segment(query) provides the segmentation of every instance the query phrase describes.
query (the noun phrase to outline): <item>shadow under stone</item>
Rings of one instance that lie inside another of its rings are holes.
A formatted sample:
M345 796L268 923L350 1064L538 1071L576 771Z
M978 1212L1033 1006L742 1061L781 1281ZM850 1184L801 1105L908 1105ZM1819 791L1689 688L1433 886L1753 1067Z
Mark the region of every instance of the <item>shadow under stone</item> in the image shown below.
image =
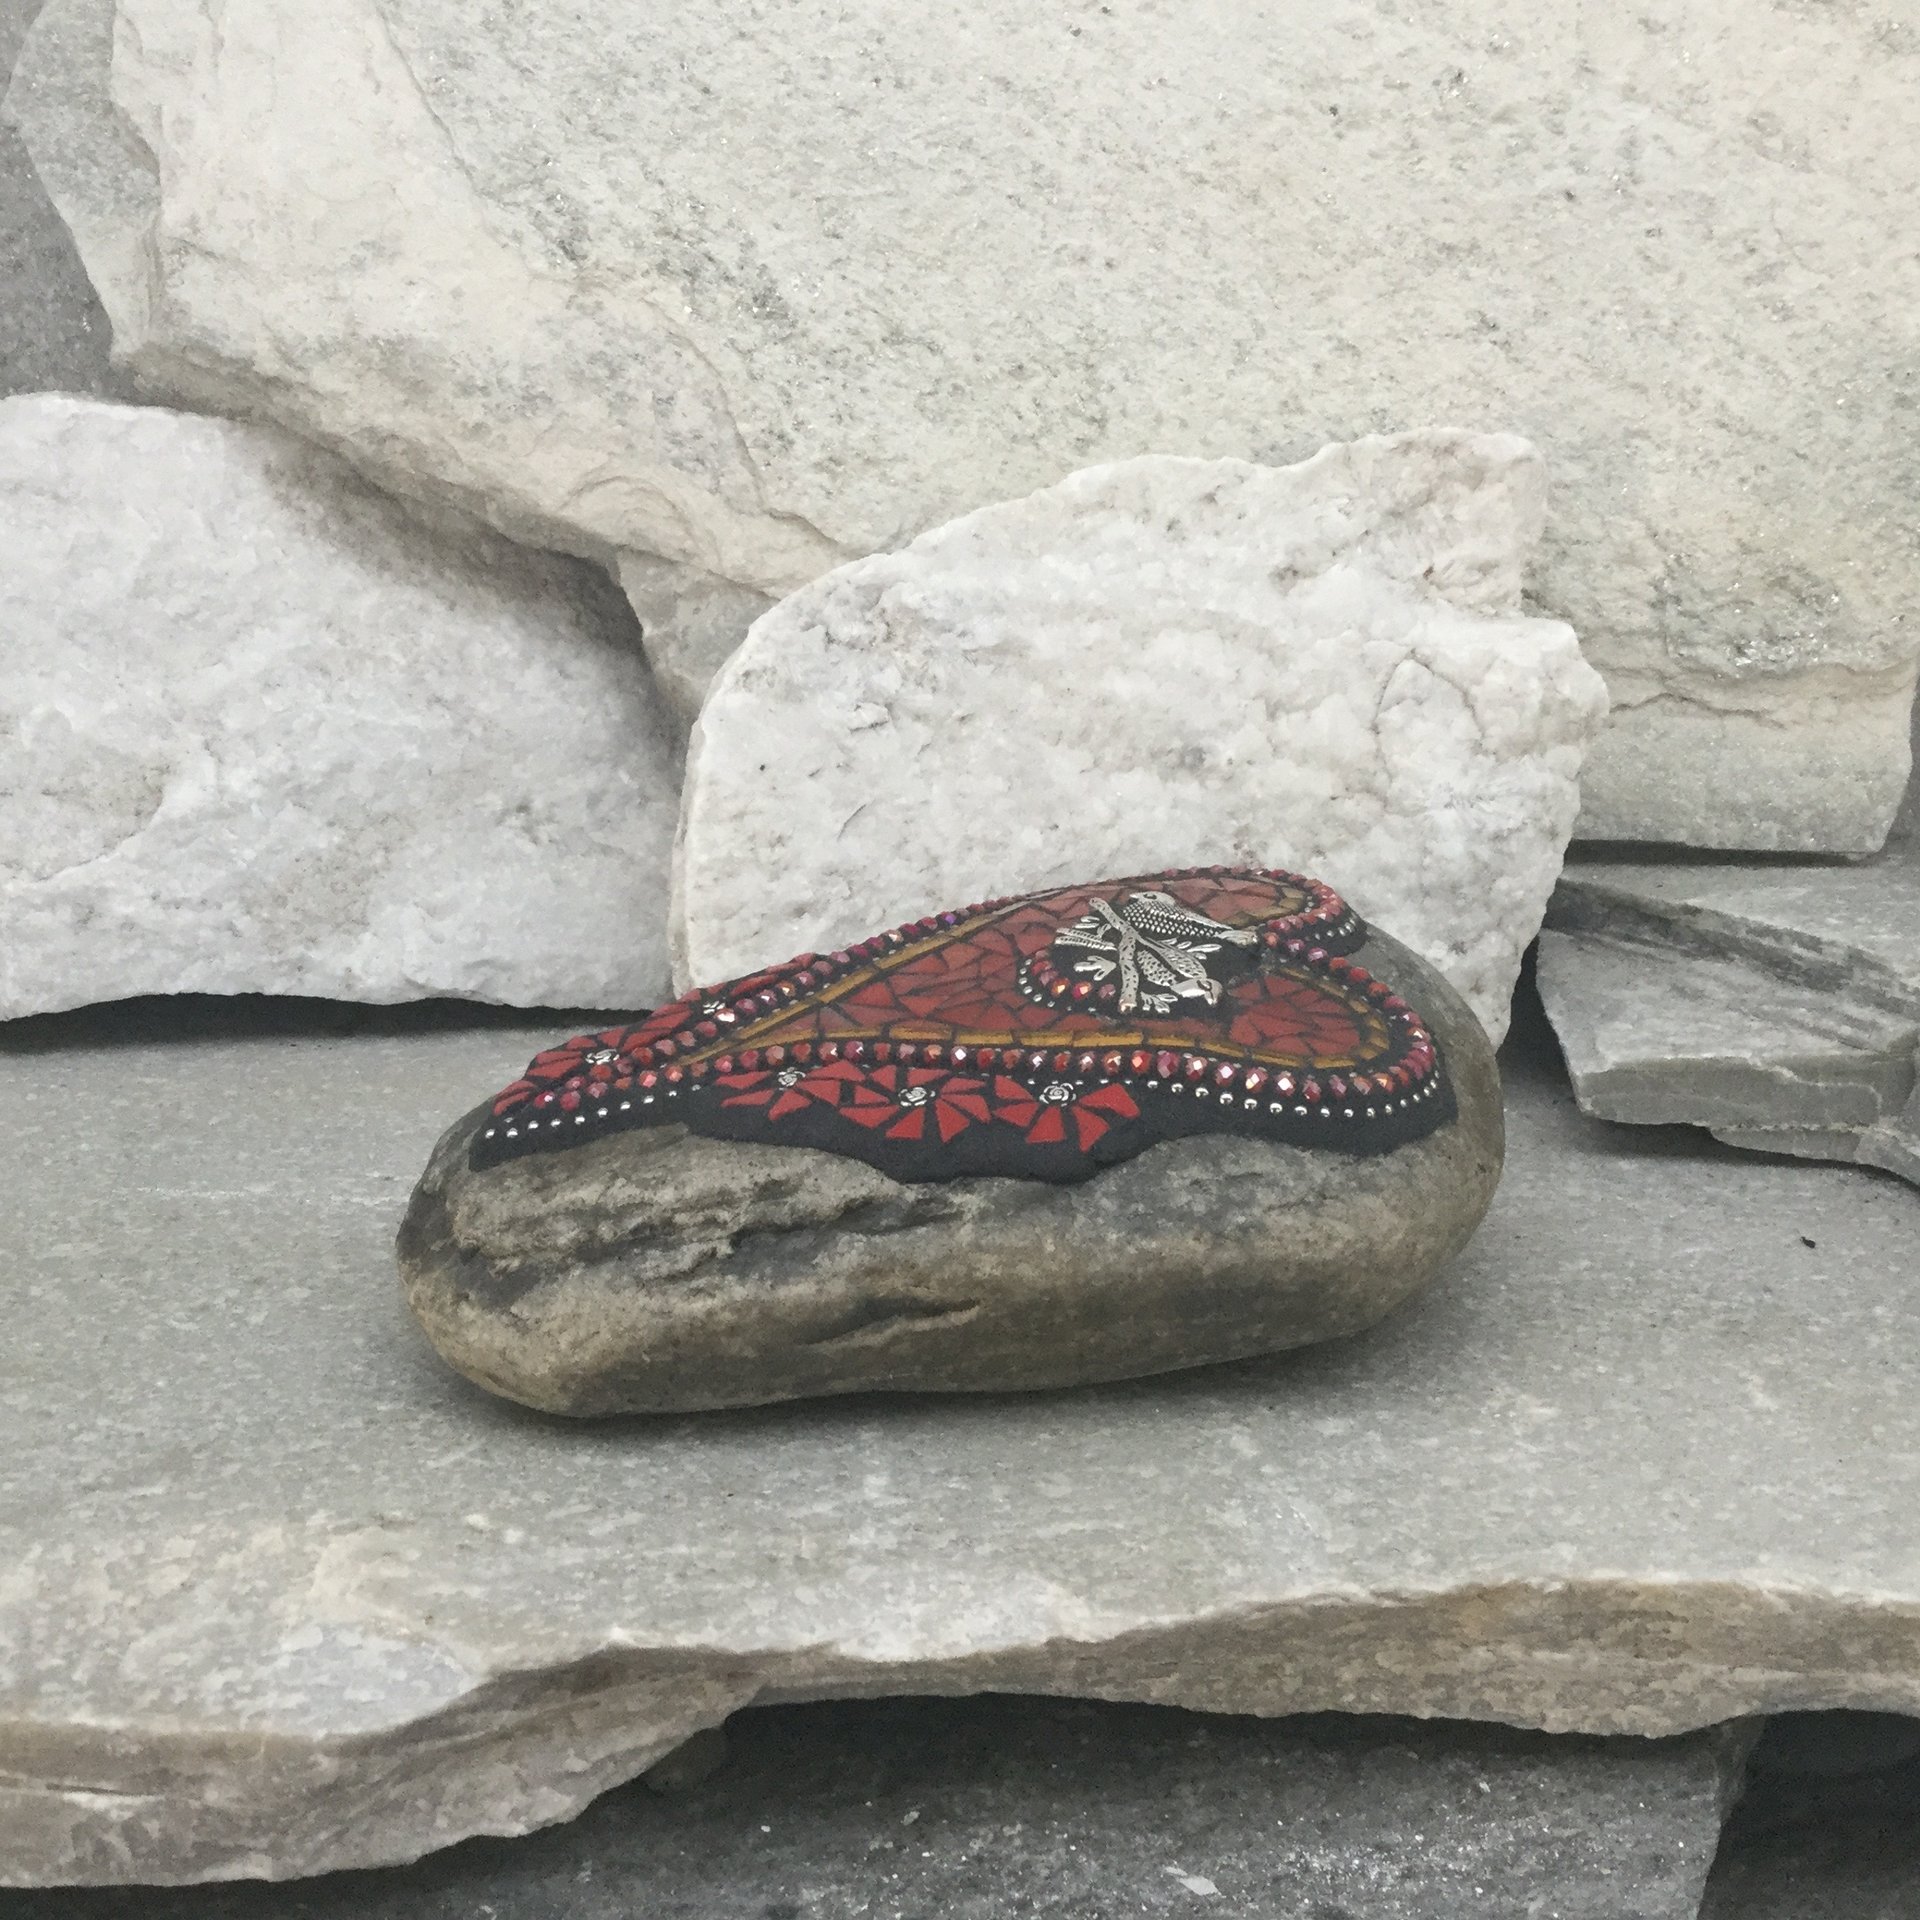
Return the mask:
M1748 1790L1729 1820L1701 1910L1701 1920L1915 1920L1920 1903L1920 1721L1882 1714L1810 1713L1779 1716L1755 1751Z
M749 1710L729 1722L730 1761L686 1792L665 1797L637 1783L605 1795L575 1822L515 1840L474 1840L406 1867L338 1873L300 1883L0 1893L2 1920L495 1920L851 1920L1002 1920L1002 1916L1098 1917L1159 1913L1290 1920L1629 1920L1692 1920L1717 1836L1735 1744L1717 1732L1665 1740L1540 1735L1496 1726L1333 1714L1262 1720L1157 1708L988 1695L956 1700L913 1698Z
M186 994L144 996L0 1022L0 1056L209 1040L410 1036L452 1032L551 1026L557 1041L577 1032L632 1018L632 1011L505 1006L448 998L435 998L390 1005L371 1005L305 996Z

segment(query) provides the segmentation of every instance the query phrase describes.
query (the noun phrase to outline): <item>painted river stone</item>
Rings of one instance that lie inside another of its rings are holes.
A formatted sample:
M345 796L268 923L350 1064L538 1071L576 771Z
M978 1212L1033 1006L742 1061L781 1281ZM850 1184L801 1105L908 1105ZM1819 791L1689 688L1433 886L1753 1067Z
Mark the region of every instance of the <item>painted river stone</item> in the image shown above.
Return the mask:
M443 1356L484 1387L566 1413L686 1411L859 1390L986 1390L1064 1386L1247 1356L1358 1331L1406 1299L1466 1242L1490 1202L1503 1155L1499 1080L1485 1032L1438 973L1312 878L1267 869L1204 868L1063 886L939 913L830 954L808 954L539 1054L521 1078L447 1131L414 1195L398 1249L409 1302Z
M740 980L696 991L634 1024L582 1036L539 1056L495 1104L471 1151L475 1169L537 1151L566 1150L615 1130L672 1123L709 1137L804 1146L851 1155L903 1181L985 1174L1072 1182L1167 1138L1225 1131L1354 1153L1385 1152L1454 1118L1449 1082L1424 1015L1350 956L1368 937L1357 915L1325 884L1278 870L1202 869L1056 888L929 916L829 955L809 954Z

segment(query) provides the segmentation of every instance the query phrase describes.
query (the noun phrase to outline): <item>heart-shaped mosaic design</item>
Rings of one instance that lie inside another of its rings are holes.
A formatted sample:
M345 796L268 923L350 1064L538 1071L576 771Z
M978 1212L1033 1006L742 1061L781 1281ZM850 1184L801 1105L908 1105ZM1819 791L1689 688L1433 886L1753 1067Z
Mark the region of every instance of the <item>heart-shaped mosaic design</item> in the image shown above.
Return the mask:
M695 991L630 1025L580 1037L540 1055L495 1101L470 1153L476 1169L535 1152L571 1148L623 1129L677 1123L708 1137L813 1147L856 1157L903 1181L987 1174L1072 1182L1167 1137L1234 1132L1365 1155L1423 1136L1454 1118L1454 1100L1424 1016L1347 956L1367 939L1365 923L1325 884L1280 870L1209 867L1048 889L931 916L828 955L811 954L721 986Z

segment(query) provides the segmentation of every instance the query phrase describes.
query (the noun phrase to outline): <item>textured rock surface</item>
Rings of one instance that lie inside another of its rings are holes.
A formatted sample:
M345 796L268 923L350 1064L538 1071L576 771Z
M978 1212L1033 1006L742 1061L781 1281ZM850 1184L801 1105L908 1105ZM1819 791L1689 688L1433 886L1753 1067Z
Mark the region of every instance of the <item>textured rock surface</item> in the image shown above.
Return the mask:
M542 1037L522 1030L384 1039L136 1040L101 1014L44 1020L0 1058L0 1098L15 1130L0 1215L11 1264L0 1500L0 1861L13 1881L308 1872L556 1820L754 1697L1004 1688L1272 1713L1338 1707L1661 1734L1785 1706L1920 1707L1920 1547L1913 1528L1920 1360L1911 1337L1912 1195L1854 1168L1755 1161L1681 1133L1605 1128L1579 1117L1551 1067L1508 1053L1509 1165L1487 1222L1448 1278L1368 1335L1275 1359L1060 1395L842 1401L649 1423L556 1423L491 1400L446 1370L408 1320L391 1275L391 1231L441 1119L510 1076Z
M583 564L525 552L487 531L429 531L338 462L273 429L44 395L0 402L0 632L0 919L0 1015L149 992L264 991L386 1001L440 994L531 1004L641 1004L664 986L664 895L675 798L675 758L619 596Z
M1886 244L1920 194L1914 37L1870 12L1693 0L1657 20L1599 7L1516 18L1493 0L1408 11L1357 0L1206 15L993 4L929 23L879 0L775 8L710 0L662 15L624 0L481 12L443 0L245 0L211 15L183 0L62 0L42 18L11 104L104 296L126 363L183 394L266 408L409 488L478 505L512 530L599 555L630 549L765 594L1076 467L1155 449L1286 461L1328 441L1435 419L1528 432L1551 461L1557 505L1536 584L1542 609L1571 621L1609 676L1618 707L1586 786L1588 836L1671 837L1725 846L1870 848L1901 788L1920 583L1903 389L1920 259Z
M1920 835L1901 834L1879 858L1861 864L1637 863L1582 856L1568 863L1540 947L1539 984L1584 1109L1605 1119L1702 1125L1730 1144L1780 1153L1862 1161L1920 1183Z
M1460 1117L1425 1137L1369 1157L1222 1134L1165 1141L1074 1186L987 1177L906 1185L839 1153L699 1138L678 1125L626 1134L473 1173L467 1160L487 1104L447 1130L415 1195L399 1243L409 1304L440 1351L467 1376L520 1402L563 1413L686 1411L854 1391L988 1390L1066 1386L1245 1357L1356 1332L1398 1307L1466 1243L1491 1200L1501 1167L1501 1094L1492 1052L1468 1008L1410 954L1375 935L1353 957L1423 1009L1445 1062Z
M1143 1707L995 1698L778 1707L747 1712L728 1723L734 1759L721 1773L668 1804L634 1788L605 1797L574 1824L510 1843L476 1841L413 1867L296 1884L142 1892L139 1920L653 1920L861 1920L902 1914L942 1920L1115 1920L1118 1915L1198 1914L1229 1920L1694 1920L1741 1742L1719 1731L1656 1742L1544 1736L1491 1727L1337 1715L1264 1722ZM0 1920L127 1920L124 1893L0 1894Z
M689 754L674 900L675 969L685 981L731 977L794 951L824 949L937 904L1107 872L1235 861L1313 873L1441 969L1497 1039L1522 952L1535 933L1577 811L1581 755L1604 710L1603 688L1563 624L1518 618L1522 562L1538 530L1544 484L1536 455L1513 437L1427 433L1359 441L1283 470L1154 456L1087 471L1029 497L983 509L802 589L760 620L712 690Z

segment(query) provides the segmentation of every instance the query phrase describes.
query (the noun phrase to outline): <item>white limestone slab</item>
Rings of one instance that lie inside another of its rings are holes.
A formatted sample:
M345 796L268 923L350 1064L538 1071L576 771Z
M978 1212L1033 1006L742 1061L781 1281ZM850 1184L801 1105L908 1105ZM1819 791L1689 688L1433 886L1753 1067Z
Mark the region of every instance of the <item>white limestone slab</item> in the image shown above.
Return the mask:
M679 762L624 606L594 570L469 526L431 529L333 458L274 428L38 394L0 401L0 1017L144 993L260 991L382 1002L441 995L534 1005L645 1005L665 988L664 906Z
M887 922L1099 871L1123 872L1222 862L1290 867L1325 880L1445 973L1497 1040L1522 952L1535 933L1577 813L1580 760L1605 711L1604 689L1565 625L1519 615L1522 565L1539 529L1544 491L1538 456L1515 437L1430 433L1363 439L1286 469L1155 456L1086 471L1026 498L985 508L799 590L758 621L709 694L691 745L675 874L673 941L682 983L728 978L803 950L829 951Z
M1861 852L1879 844L1905 779L1920 583L1902 413L1920 255L1890 244L1920 198L1920 41L1873 13L1764 0L1514 11L1494 0L1393 9L1362 0L1195 11L988 1L936 17L879 0L781 5L578 0L482 11L452 0L55 0L37 25L9 103L106 305L123 367L195 402L268 413L346 452L395 489L455 500L536 541L681 570L692 604L653 615L664 662L725 649L729 620L833 567L1080 467L1155 451L1287 462L1326 442L1438 420L1524 432L1543 447L1559 490L1535 585L1539 608L1581 632L1615 699L1586 787L1585 836Z
M1796 1706L1920 1710L1920 1350L1912 1339L1914 1195L1873 1173L1688 1150L1686 1134L1600 1126L1575 1112L1540 1031L1507 1057L1509 1166L1487 1222L1451 1275L1369 1335L1260 1362L1066 1394L844 1400L713 1416L582 1424L530 1415L466 1385L407 1320L390 1246L413 1174L445 1120L509 1079L551 1029L357 1039L131 1033L93 1015L0 1035L0 1102L12 1129L0 1227L9 1256L7 1382L0 1400L0 1874L17 1883L307 1874L555 1821L750 1699L983 1690L1076 1694L1267 1714L1337 1707L1655 1735Z

